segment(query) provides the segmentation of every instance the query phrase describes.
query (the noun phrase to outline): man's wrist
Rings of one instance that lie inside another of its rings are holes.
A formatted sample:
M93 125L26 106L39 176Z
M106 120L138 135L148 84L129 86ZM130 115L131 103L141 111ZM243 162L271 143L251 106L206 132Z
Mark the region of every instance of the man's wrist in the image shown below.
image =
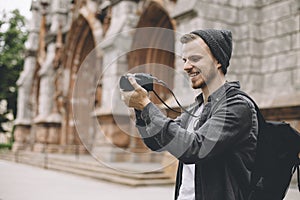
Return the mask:
M134 106L135 109L141 111L150 103L151 103L151 102L148 98L138 104L135 108Z
M143 102L141 110L142 110L151 102L148 98Z

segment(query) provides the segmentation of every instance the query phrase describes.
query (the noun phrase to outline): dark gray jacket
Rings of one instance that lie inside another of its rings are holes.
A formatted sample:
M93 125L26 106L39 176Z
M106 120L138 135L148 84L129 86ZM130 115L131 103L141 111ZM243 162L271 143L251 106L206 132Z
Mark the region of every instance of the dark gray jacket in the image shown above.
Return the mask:
M184 113L175 120L166 117L155 105L151 103L146 106L142 112L136 112L137 120L137 127L146 145L151 149L155 151L161 151L166 150L179 159L179 167L177 175L175 194L175 199L177 198L181 183L182 167L182 163L190 164L195 163L195 194L196 200L241 200L246 199L249 194L250 176L251 169L254 161L258 126L255 108L250 100L243 96L239 95L227 98L226 95L231 90L239 89L239 82L227 82L210 96L197 123L194 124L194 132L187 132L187 128L190 114ZM203 99L200 94L190 110L197 109L203 103Z

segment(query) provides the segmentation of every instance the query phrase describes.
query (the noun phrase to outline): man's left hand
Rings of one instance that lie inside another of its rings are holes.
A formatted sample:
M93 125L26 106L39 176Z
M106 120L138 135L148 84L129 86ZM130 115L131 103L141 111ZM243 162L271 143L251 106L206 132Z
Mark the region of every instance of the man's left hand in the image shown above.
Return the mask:
M122 90L120 91L122 100L123 100L128 107L130 107L134 108L138 110L143 110L146 105L151 102L148 96L148 92L143 88L139 85L133 77L129 77L128 79L134 89L133 91L124 91Z

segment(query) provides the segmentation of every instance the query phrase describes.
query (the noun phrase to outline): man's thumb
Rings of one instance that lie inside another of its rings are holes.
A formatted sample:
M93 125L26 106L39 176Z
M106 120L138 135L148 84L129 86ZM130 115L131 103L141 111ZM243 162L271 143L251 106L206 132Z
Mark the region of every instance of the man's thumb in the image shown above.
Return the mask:
M128 79L130 83L136 91L136 89L140 89L141 86L136 82L135 78L131 77L128 78Z

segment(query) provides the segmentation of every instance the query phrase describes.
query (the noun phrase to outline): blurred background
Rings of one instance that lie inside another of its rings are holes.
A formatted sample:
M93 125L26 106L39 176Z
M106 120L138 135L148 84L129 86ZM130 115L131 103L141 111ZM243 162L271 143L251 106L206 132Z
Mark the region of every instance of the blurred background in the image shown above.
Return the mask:
M197 29L214 28L231 30L233 35L233 53L227 76L228 81L240 81L243 89L256 101L267 120L288 121L295 129L300 129L300 0L292 0L147 0L12 0L8 1L0 0L0 9L0 159L12 161L99 179L124 185L137 186L174 185L177 162L169 153L153 153L146 148L136 131L132 114L120 103L118 93L118 81L120 76L128 72L144 72L152 74L165 81L183 105L188 106L197 94L192 91L182 68L180 36ZM162 86L156 85L157 92L172 108L180 110L170 93ZM175 118L178 114L168 109L152 96L152 98L169 117Z

